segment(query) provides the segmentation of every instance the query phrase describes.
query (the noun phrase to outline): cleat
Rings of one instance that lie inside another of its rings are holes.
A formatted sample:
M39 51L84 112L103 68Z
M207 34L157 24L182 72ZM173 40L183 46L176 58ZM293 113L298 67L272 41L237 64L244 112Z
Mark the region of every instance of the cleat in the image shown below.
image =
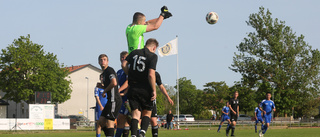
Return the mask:
M263 135L261 130L259 130L259 137L263 137Z
M217 132L220 133L219 129Z

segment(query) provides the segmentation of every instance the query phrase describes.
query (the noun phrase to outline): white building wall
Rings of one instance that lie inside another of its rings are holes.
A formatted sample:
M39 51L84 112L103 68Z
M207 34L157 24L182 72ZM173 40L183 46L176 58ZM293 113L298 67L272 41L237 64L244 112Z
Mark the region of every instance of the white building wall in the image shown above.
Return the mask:
M5 105L0 105L0 118L7 118L7 106Z
M8 118L14 118L14 114L17 118L28 118L29 116L29 109L28 104L23 101L22 101L19 103L17 103L11 100L4 99L4 101L8 102L10 104L7 107L7 113L6 111ZM0 98L4 96L5 94L4 92L0 91Z
M94 121L94 109L90 109L90 107L95 107L96 102L94 96L94 89L96 85L97 82L101 82L99 80L99 75L100 75L102 71L101 72L97 71L90 66L89 67L87 66L70 74L70 79L72 83L71 88L72 89L71 98L63 103L62 104L58 104L58 114L65 115L84 115L84 116L89 118L91 120L89 121ZM87 99L88 101L88 106L87 103ZM88 87L88 83L89 81L89 85ZM87 109L89 109L88 111L87 113ZM88 79L85 78L87 77Z

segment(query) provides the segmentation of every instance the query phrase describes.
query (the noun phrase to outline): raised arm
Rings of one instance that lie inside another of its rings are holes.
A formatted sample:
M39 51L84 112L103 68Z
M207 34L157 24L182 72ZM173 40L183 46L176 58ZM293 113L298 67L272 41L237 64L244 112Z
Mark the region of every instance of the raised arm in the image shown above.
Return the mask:
M158 18L147 21L146 33L147 32L151 32L149 31L157 30L161 25L163 21L164 17L160 15Z

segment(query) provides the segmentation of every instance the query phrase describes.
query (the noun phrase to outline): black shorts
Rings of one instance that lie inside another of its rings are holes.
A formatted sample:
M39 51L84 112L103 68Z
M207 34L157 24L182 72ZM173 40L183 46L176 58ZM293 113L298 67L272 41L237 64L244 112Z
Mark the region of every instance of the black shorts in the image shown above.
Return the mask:
M113 120L114 121L118 116L120 108L121 108L122 102L121 100L116 100L113 102L112 102L108 100L108 101L103 110L101 114L101 116L102 116L109 120Z
M129 89L128 94L128 98L130 106L132 111L136 109L138 109L139 111L146 110L150 110L150 112L153 108L153 101L151 101L151 91L147 89L143 88L139 88L130 86Z
M237 122L238 115L237 114L233 114L231 111L230 116L230 121L233 122L233 121Z
M151 117L157 117L158 115L157 114L157 110L156 101L153 101L154 103L152 111Z

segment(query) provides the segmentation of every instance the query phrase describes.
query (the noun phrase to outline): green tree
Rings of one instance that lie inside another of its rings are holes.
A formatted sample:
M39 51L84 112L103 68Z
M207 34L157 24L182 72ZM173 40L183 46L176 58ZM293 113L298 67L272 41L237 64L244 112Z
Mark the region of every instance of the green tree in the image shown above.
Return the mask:
M255 90L254 92L251 88L240 82L237 82L235 85L230 88L232 98L235 91L238 91L239 95L238 97L239 99L239 111L241 111L247 114L247 112L254 111L255 107L259 106L257 105L259 104L255 101L256 95Z
M229 88L224 81L220 81L222 82L210 82L205 84L204 87L205 87L204 92L206 93L205 97L206 96L204 104L208 108L210 108L220 113L222 109L223 106L225 106L227 101L228 101L230 93Z
M249 21L247 21L247 25L252 27L256 30L253 32L249 32L247 37L237 47L240 53L235 55L233 58L233 63L230 68L232 70L241 74L244 80L247 81L252 88L257 88L258 83L268 82L274 94L274 100L277 108L277 112L286 115L292 111L291 107L296 107L310 99L315 100L319 94L319 78L320 54L317 49L313 50L311 46L306 43L303 35L297 36L296 35L289 26L286 26L284 21L280 21L271 17L271 13L268 9L265 13L264 7L260 7L260 11L258 13L254 13L249 16ZM265 89L264 91L271 90L269 89Z
M169 110L172 110L173 113L175 109L175 105L172 106L168 101L167 99L162 93L158 87L157 89L157 101L156 99L157 107L157 111L158 115L162 115L167 114ZM164 86L166 89L168 94L172 100L176 105L176 102L174 96L170 96L174 94L173 87L170 87Z
M203 102L204 102L202 98L203 96L204 95L202 90L196 89L196 86L192 84L191 80L187 80L186 77L184 77L179 79L179 94L180 114L190 114L194 115L195 118L199 118L198 117L203 110L205 110L205 108L203 106ZM175 88L177 88L176 85Z
M62 103L70 98L71 90L70 85L72 81L66 80L68 75L69 71L59 64L56 55L51 53L47 53L43 50L43 46L32 42L30 39L30 35L26 36L27 37L22 36L19 38L14 40L6 49L2 49L0 60L0 78L0 88L5 94L4 98L18 102L25 101L29 103L34 102L34 95L36 91L50 91L52 96L52 102L57 103Z

